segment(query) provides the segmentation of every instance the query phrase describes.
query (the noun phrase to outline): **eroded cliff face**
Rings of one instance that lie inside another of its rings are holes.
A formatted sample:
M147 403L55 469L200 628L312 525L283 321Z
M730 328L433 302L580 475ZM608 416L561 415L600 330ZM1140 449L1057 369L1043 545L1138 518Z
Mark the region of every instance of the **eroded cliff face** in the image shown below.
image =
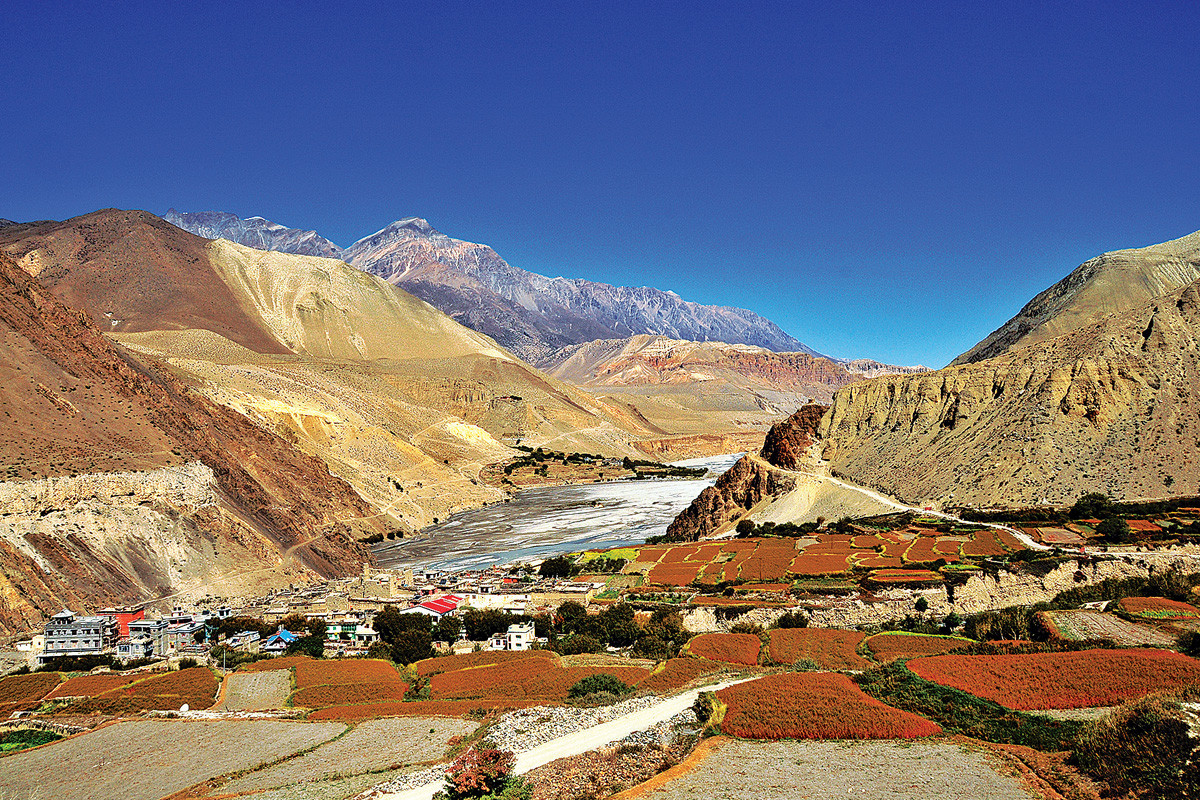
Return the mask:
M1086 491L1099 491L1124 500L1198 493L1200 461L1194 457L1200 438L1200 367L1196 348L1200 330L1200 281L1132 311L1114 315L1050 340L1016 348L989 360L918 375L875 379L840 389L820 427L824 455L835 473L855 482L872 486L914 505L964 504L981 506L1069 503Z
M241 520L238 513L221 499L213 470L198 461L179 466L140 472L103 473L0 483L0 635L40 627L47 615L62 607L91 610L113 604L150 603L170 595L200 597L209 594L232 596L254 594L282 583L311 581L316 573L284 555L275 542Z
M0 407L5 417L0 443L10 478L67 478L73 475L179 468L196 461L211 471L218 505L178 508L167 495L137 505L154 512L161 501L165 520L182 513L190 541L208 540L217 552L243 538L236 550L263 555L254 568L272 568L286 556L307 578L355 573L371 554L357 539L384 529L375 511L347 483L331 475L326 465L232 411L188 390L150 359L139 359L103 337L85 312L65 305L0 252ZM104 508L106 496L137 496L136 486L115 493L106 487L129 479L100 476L64 483L35 482L0 492L13 505L13 534L45 537L37 549L50 567L21 593L28 607L12 598L7 612L0 608L0 626L25 618L22 608L54 613L72 598L108 598L104 604L152 595L165 587L179 587L186 570L141 568L138 547L130 545L125 571L99 567L107 533L73 525L76 511L62 508L73 492ZM18 588L25 559L37 558L6 539L15 550L6 569ZM65 527L31 527L21 521L32 505L39 519L49 520L61 510ZM152 522L147 530L159 531L175 523ZM145 548L170 551L163 540ZM203 559L203 551L190 546L191 558ZM104 529L120 534L122 522Z
M717 532L743 515L764 499L781 494L793 488L793 480L753 458L743 457L721 476L713 486L705 488L695 500L668 526L667 535L672 541L695 541Z

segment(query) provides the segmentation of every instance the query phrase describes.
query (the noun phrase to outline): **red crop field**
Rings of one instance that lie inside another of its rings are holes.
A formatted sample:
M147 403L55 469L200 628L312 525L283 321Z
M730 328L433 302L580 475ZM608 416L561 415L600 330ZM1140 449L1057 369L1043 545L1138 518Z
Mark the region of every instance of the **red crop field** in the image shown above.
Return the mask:
M467 699L496 697L496 692L511 692L514 687L527 680L544 672L562 669L556 663L547 659L521 659L490 665L475 667L437 674L431 677L429 683L432 697L436 699Z
M186 704L192 709L207 709L213 704L218 685L216 678L207 667L195 667L181 670L157 674L104 692L87 700L78 701L65 708L62 713L83 714L105 713L116 714L130 714L150 710L176 710Z
M1187 619L1200 617L1200 610L1190 604L1159 597L1126 597L1121 599L1118 605L1121 610L1132 615L1149 619Z
M696 579L703 565L696 563L660 563L651 568L647 576L647 582L663 585L684 586L688 585Z
M687 649L690 654L711 660L744 665L757 665L761 642L758 636L747 634L719 633L709 633L696 636L688 642Z
M265 659L249 663L240 668L243 671L252 672L288 669L295 667L302 663L309 662L315 660L307 656L293 655L291 656L284 656Z
M1129 519L1127 522L1131 530L1141 532L1161 532L1162 528L1157 524L1148 520Z
M724 665L701 658L672 658L662 664L661 668L645 677L638 683L638 687L657 692L663 692L678 689L706 675L713 674L721 670Z
M973 640L931 635L889 632L878 634L867 639L866 645L879 663L889 663L898 659L940 654L974 644Z
M484 651L459 655L437 657L421 661L416 664L417 674L426 677L435 674L479 666L536 658L557 661L556 653L546 650L530 650L526 651Z
M401 682L402 678L391 663L375 659L331 659L329 660L308 660L296 664L296 684L298 688L334 684L361 684Z
M681 546L679 547L674 547L664 553L659 563L666 564L681 563L692 558L700 549L696 546Z
M897 556L869 555L865 556L857 556L855 562L857 566L869 569L897 569L903 567L903 562L901 558Z
M4 677L0 682L0 703L12 703L36 701L41 699L57 686L62 677L56 672L46 672Z
M913 659L907 667L921 678L965 691L1016 710L1079 708L1116 705L1157 691L1174 691L1190 685L1200 685L1200 661L1169 651L1142 649L1102 650L986 656L942 655Z
M849 570L847 555L829 555L809 554L805 552L795 557L788 572L798 575L829 575L843 573Z
M717 692L717 697L729 707L720 726L725 733L741 737L763 739L852 739L913 738L937 734L941 729L935 723L913 714L889 707L865 694L845 675L829 673L790 673L770 676L728 687Z
M337 705L372 703L391 701L402 702L409 686L406 682L383 682L362 684L338 684L315 686L302 689L294 694L292 698L293 705L304 708L322 708Z
M771 660L778 664L793 664L802 659L810 659L822 669L833 670L862 670L870 668L871 664L855 652L856 647L866 637L860 632L835 629L809 628L771 629L769 652Z
M73 697L91 697L127 685L141 677L136 675L127 676L121 675L98 674L96 675L85 675L74 677L59 685L50 693L49 698Z
M524 681L514 687L502 687L496 697L512 696L532 700L559 701L566 700L571 686L586 677L599 674L608 674L617 678L627 685L631 687L651 674L649 669L640 667L605 667L576 667L548 670Z

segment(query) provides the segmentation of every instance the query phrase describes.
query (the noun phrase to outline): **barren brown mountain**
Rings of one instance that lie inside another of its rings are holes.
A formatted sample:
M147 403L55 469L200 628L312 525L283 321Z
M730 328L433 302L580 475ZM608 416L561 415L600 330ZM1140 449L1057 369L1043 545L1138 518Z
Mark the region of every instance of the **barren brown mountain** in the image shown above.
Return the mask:
M973 361L922 375L876 379L839 390L823 423L824 455L832 469L848 479L873 486L915 504L993 504L1066 503L1091 490L1130 500L1200 492L1200 376L1197 351L1200 323L1197 305L1200 233L1164 245L1109 254L1088 262L1029 304L1017 318L962 358ZM995 353L990 359L974 361L982 353Z
M184 588L211 586L235 591L355 570L369 555L356 539L382 529L373 509L345 482L330 475L325 465L237 414L190 391L150 360L139 359L108 340L83 311L69 307L0 252L1 408L5 416L0 442L8 480L0 486L0 632L24 629L53 609L146 600Z

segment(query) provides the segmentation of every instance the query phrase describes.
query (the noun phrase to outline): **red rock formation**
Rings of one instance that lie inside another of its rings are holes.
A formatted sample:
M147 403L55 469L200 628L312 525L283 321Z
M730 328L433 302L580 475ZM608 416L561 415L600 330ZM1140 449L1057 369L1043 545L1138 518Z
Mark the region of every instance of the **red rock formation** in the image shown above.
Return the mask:
M800 466L805 452L817 439L821 420L829 406L811 403L799 409L787 419L772 426L766 436L761 453L762 458L774 465L784 469L796 469Z
M670 541L695 541L716 532L727 523L736 519L766 497L780 494L793 488L794 482L748 457L743 457L719 478L713 486L705 488L695 500L668 527L667 536Z

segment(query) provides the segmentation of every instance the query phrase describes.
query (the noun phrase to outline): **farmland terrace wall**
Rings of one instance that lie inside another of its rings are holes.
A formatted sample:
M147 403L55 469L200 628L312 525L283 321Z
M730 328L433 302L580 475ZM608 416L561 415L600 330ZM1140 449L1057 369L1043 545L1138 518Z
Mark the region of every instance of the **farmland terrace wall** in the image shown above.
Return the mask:
M835 599L819 604L797 604L809 617L811 627L848 628L878 625L910 615L917 615L914 605L917 597L924 597L928 604L927 616L939 617L955 612L962 615L1047 602L1066 590L1097 584L1109 578L1149 577L1154 572L1177 568L1189 573L1200 572L1200 545L1169 549L1154 555L1143 554L1108 559L1067 561L1043 576L1002 571L993 576L981 571L969 577L965 584L954 588L954 602L950 603L946 588L922 589L894 589L878 592L876 600L868 602L858 598ZM689 608L683 615L684 628L694 633L727 632L736 624L742 622L769 626L788 609L758 608L740 616L722 618L713 607Z

